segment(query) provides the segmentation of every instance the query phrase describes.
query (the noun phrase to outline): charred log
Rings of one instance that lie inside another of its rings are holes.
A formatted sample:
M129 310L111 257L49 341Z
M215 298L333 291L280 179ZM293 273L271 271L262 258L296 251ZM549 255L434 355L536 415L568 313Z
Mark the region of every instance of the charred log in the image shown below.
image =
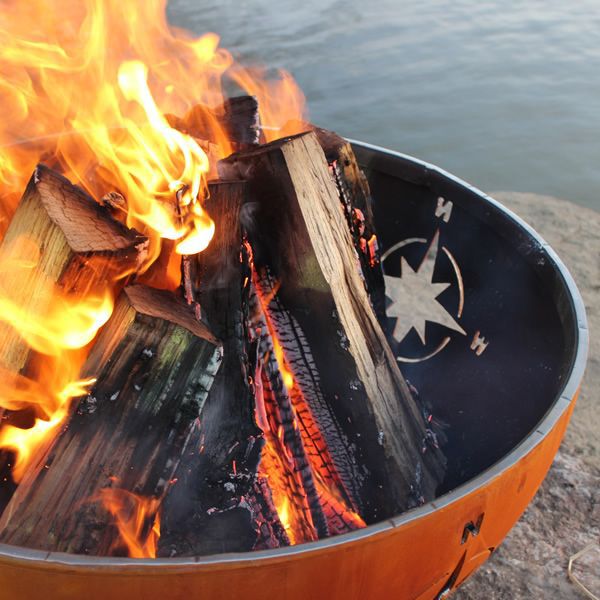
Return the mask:
M263 461L269 461L271 466L269 476L272 480L276 474L272 473L277 470L279 482L273 485L279 489L287 491L287 501L294 504L293 512L300 517L296 529L301 530L303 542L329 536L329 530L316 486L315 477L310 465L291 398L294 387L284 381L285 366L277 346L278 342L268 312L267 300L269 296L263 289L258 292L260 284L255 275L251 292L251 320L261 362L256 376L260 385L257 397L257 415L259 415L261 428L265 434L267 442L267 456L263 455Z
M224 104L224 123L230 139L243 146L252 146L260 143L260 126L258 104L256 97L252 96L239 96L228 99Z
M252 510L247 502L248 495L254 494L254 482L263 444L262 433L254 420L254 353L247 330L248 312L248 298L251 276L247 253L243 242L242 209L246 196L245 183L238 181L211 183L205 207L215 222L216 230L212 243L205 251L188 259L184 280L189 282L184 292L189 303L201 305L203 317L223 343L224 355L222 366L216 378L201 415L201 424L190 453L182 461L176 476L178 482L165 505L164 517L168 534L160 539L160 552L169 555L174 547L195 554L206 554L220 544L237 551L251 550L257 539L256 520L228 519L223 513L239 514L243 510ZM243 524L251 527L250 531L239 531ZM218 528L212 524L216 519L222 525ZM207 530L214 532L207 537Z
M261 139L258 103L254 96L240 96L226 100L221 106L210 108L200 105L194 106L181 118L170 115L167 118L171 126L200 140L206 140L211 143L220 143L225 139L232 144L234 148L241 149L258 144Z
M222 350L220 344L204 324L198 322L185 304L171 294L141 286L132 286L125 289L118 300L111 318L101 332L84 367L84 373L97 375L97 381L90 395L80 403L76 413L47 455L39 457L18 487L0 521L0 538L3 542L48 550L103 555L108 554L117 536L114 527L107 527L110 518L99 501L103 489L115 487L147 497L162 498L167 492L180 458L185 452L221 360Z
M255 273L255 285L253 320L264 358L263 376L266 380L263 387L272 394L263 394L264 418L270 421L270 430L276 432L281 431L285 434L272 441L288 443L278 450L283 455L290 453L295 457L295 473L300 475L301 483L318 535L345 533L365 525L352 498L359 495L359 483L364 477L355 463L344 463L344 467L339 472L332 457L332 451L339 451L336 447L330 449L321 430L332 430L335 426L328 411L321 391L319 375L306 339L299 325L292 315L282 307L277 295L277 284L266 277L258 278ZM303 510L299 494L293 494L297 513ZM277 345L286 347L285 358L277 349ZM338 453L339 461L344 461L345 453ZM320 414L321 421L317 424L314 414ZM280 382L282 370L287 381ZM307 402L307 398L311 399L312 408Z

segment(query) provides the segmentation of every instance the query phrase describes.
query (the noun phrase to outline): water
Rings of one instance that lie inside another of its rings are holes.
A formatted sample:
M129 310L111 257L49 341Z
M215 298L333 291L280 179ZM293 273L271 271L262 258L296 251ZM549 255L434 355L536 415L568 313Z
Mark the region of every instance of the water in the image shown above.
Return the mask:
M409 153L441 166L486 190L508 190L536 192L562 197L600 210L600 0L380 0L374 3L356 0L229 0L171 0L170 21L198 32L214 31L222 35L222 44L237 56L290 70L306 94L312 121L342 134Z

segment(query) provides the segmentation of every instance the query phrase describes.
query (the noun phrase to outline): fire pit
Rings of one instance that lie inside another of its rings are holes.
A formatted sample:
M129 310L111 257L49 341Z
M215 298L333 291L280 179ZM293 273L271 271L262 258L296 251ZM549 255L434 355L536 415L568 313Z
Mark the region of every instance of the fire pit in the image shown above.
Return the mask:
M8 545L0 545L0 586L6 598L107 599L203 597L213 600L243 596L249 600L275 595L287 598L384 598L429 599L442 598L488 558L527 506L543 479L558 448L573 408L586 360L587 332L583 303L568 272L548 245L530 228L489 197L440 169L406 156L355 142L354 150L369 179L388 294L388 315L399 317L390 332L394 355L428 414L445 423L447 470L436 499L402 514L343 535L286 548L193 558L151 559L104 558L39 551ZM412 303L410 312L401 310L408 297ZM411 314L410 322L402 321L402 315Z

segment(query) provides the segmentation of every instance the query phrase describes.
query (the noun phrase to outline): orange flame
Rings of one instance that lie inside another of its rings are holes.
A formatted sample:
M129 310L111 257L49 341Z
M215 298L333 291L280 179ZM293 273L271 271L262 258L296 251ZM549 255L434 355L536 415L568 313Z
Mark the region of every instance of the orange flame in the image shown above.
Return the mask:
M43 418L36 418L32 427L25 429L11 425L5 425L0 431L0 448L4 448L14 451L16 456L12 471L12 475L15 482L21 481L26 470L35 455L45 448L47 441L57 433L58 428L68 415L70 403L73 399L87 394L91 385L96 382L94 378L66 383L63 388L56 392L49 391L47 386L23 377L20 379L24 389L19 389L14 380L14 374L5 373L0 384L0 406L11 410L35 407L44 413ZM55 373L58 380L63 379L59 374Z
M126 547L130 558L156 558L158 540L160 536L160 517L159 512L161 499L152 497L143 497L119 488L103 488L94 500L100 500L105 508L113 517L119 533L120 540Z
M287 73L274 82L262 81L262 74L237 66L228 52L219 47L219 37L211 32L196 38L184 30L171 27L166 20L166 0L124 0L40 1L3 0L0 21L0 104L4 112L0 124L0 231L5 231L32 170L40 160L59 170L97 199L114 190L125 199L126 222L150 238L150 253L143 272L160 256L163 239L179 254L192 254L204 250L214 234L214 223L202 206L207 194L206 178L216 165L209 163L231 153L233 146L218 115L224 101L223 86L225 76L259 101L267 139L299 131L304 117L304 98ZM0 431L0 444L17 452L14 479L20 479L36 453L41 454L68 414L71 400L87 392L92 380L79 381L79 370L86 356L83 350L112 312L112 298L109 293L112 282L107 282L107 290L74 298L48 283L35 293L39 300L35 312L13 290L0 286L0 322L17 332L39 355L35 380L10 375L0 382L0 410L31 409L37 417L33 427L24 430L7 424ZM198 104L206 122L206 140L197 139L172 127L164 114L185 115ZM25 273L38 267L39 249L31 248L10 261L0 257L0 283L7 272Z
M250 69L240 67L231 71L231 77L249 94L255 96L259 99L259 115L265 140L269 142L280 138L299 133L305 130L305 99L301 90L291 75L284 71L279 71L279 79L270 82L265 76L264 70L256 68Z
M231 152L231 141L216 116L224 99L222 78L227 77L258 98L267 139L297 132L304 117L304 97L289 75L282 72L279 81L263 81L263 73L236 66L230 54L219 46L219 37L212 32L196 38L166 23L165 0L84 0L78 3L62 0L49 3L8 0L3 3L0 25L0 102L4 108L0 128L0 183L2 187L4 219L8 218L28 175L41 156L61 168L66 176L98 198L113 190L120 192L127 201L127 223L151 237L150 263L158 257L161 239L177 240L176 252L189 255L205 249L214 232L214 224L201 206L207 192L206 177L211 165L199 141L171 127L163 114L184 115L194 104L204 106L207 139L216 144L219 159Z
M331 533L343 533L351 529L365 527L366 523L350 505L341 492L343 486L329 453L325 442L286 357L275 327L269 315L269 305L280 287L277 283L267 294L262 290L256 277L254 278L257 294L273 344L273 350L283 381L292 402L294 414L294 427L299 431L306 450L311 449L316 450L306 452L321 504ZM259 467L259 475L267 479L278 515L292 545L313 539L315 534L313 525L309 515L297 508L297 493L294 488L302 483L285 476L286 466L282 460L288 453L283 441L281 428L274 432L261 398L257 397L257 423L265 434L265 442Z
M14 451L16 455L12 479L20 481L32 458L45 447L45 442L56 434L58 427L68 415L71 400L86 394L95 380L91 378L78 382L79 372L85 355L79 350L88 344L111 315L113 307L112 296L107 289L98 295L89 294L84 298L69 297L38 270L39 248L28 238L20 237L0 253L0 321L6 329L12 329L34 350L41 354L36 361L36 380L3 370L0 379L0 408L6 410L32 409L36 417L33 426L27 429L6 424L0 431L0 447ZM28 293L28 286L16 286L13 282L24 281L33 270L37 271L37 284L34 300L23 296Z
M67 349L81 348L91 341L100 327L106 322L112 313L113 303L112 297L108 290L98 295L88 295L85 299L71 297L64 293L38 270L40 251L36 243L25 236L20 236L11 244L4 247L0 253L0 320L11 326L25 341L31 348L41 353L55 356ZM35 298L26 297L32 292L27 285L17 286L14 282L25 282L34 270L39 280L34 291ZM37 310L30 310L34 305Z

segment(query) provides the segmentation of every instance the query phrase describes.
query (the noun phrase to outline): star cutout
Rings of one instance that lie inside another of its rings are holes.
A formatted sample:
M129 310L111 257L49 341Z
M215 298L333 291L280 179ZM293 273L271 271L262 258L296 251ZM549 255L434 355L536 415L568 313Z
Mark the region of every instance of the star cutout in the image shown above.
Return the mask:
M387 310L388 316L397 318L393 334L395 339L400 342L404 339L411 329L415 329L424 345L426 344L425 331L426 321L437 323L462 334L467 335L464 330L438 301L437 297L451 285L450 283L432 283L434 269L438 251L439 232L437 232L419 268L415 271L402 256L401 259L401 277L395 277L384 275L387 294L394 302Z

